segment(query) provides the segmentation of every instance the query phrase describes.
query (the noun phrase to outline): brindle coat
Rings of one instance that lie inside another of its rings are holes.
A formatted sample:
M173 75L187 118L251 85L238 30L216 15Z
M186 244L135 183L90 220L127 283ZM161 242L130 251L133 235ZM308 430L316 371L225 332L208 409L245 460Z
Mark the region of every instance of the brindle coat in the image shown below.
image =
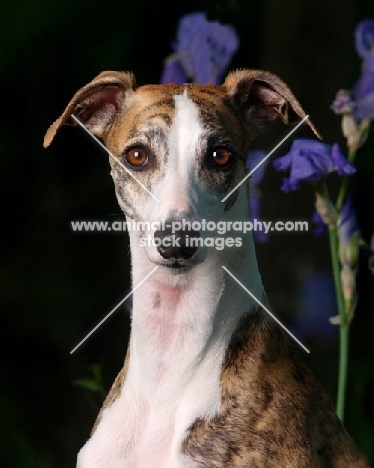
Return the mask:
M221 412L212 420L202 419L195 421L189 429L181 451L196 462L199 468L367 468L372 466L350 436L335 413L330 399L303 359L298 350L279 326L265 316L261 309L243 318L231 340L224 362L221 381L222 391ZM115 401L125 382L129 356L128 352L125 362L112 387L94 424L92 434L100 421L102 412Z

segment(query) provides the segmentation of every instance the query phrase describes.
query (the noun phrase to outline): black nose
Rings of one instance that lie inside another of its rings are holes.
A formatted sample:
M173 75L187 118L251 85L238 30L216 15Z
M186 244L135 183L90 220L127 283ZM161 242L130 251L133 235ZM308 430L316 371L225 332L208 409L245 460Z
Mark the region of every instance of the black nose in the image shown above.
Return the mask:
M163 258L169 260L188 260L195 254L198 249L198 244L200 236L199 232L191 229L178 230L174 234L171 227L163 230L159 230L155 232L154 237L157 248L158 251Z

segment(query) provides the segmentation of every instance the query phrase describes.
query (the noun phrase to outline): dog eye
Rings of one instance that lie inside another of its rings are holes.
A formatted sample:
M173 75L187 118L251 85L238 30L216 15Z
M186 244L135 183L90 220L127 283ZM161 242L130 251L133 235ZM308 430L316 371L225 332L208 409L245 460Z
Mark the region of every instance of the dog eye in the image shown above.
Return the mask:
M133 147L126 151L125 156L126 161L132 166L136 167L145 166L148 164L148 154L145 148L141 147Z
M212 150L211 157L211 159L214 164L219 167L224 167L228 165L231 162L232 158L232 153L228 148L224 147L217 147Z

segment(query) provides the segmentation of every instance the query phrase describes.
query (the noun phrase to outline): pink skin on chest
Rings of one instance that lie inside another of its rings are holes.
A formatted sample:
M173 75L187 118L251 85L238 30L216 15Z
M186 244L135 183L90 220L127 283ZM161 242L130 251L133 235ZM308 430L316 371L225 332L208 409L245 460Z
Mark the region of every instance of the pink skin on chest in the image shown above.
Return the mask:
M182 346L190 325L180 312L183 307L183 303L187 303L185 296L189 294L177 287L163 284L159 284L156 291L152 295L152 303L151 310L145 319L145 329L147 334L158 346L160 351L168 351L174 345Z

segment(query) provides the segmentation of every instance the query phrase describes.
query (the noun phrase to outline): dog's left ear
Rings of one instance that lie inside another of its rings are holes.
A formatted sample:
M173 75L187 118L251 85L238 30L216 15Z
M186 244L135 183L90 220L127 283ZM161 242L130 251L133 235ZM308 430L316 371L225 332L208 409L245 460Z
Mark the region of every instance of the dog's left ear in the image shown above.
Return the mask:
M228 94L243 114L246 121L256 136L268 124L279 118L286 124L290 124L298 122L303 119L306 115L296 98L288 87L280 78L266 71L250 70L239 70L230 73L226 78L223 85L226 89ZM321 136L309 119L305 122L307 122L317 137L321 139Z
M78 91L71 100L63 113L49 128L44 138L43 148L48 147L62 125L77 125L71 116L74 115L94 134L102 138L106 133L108 128L119 111L125 99L136 87L135 76L129 72L106 71L101 73L89 83Z

